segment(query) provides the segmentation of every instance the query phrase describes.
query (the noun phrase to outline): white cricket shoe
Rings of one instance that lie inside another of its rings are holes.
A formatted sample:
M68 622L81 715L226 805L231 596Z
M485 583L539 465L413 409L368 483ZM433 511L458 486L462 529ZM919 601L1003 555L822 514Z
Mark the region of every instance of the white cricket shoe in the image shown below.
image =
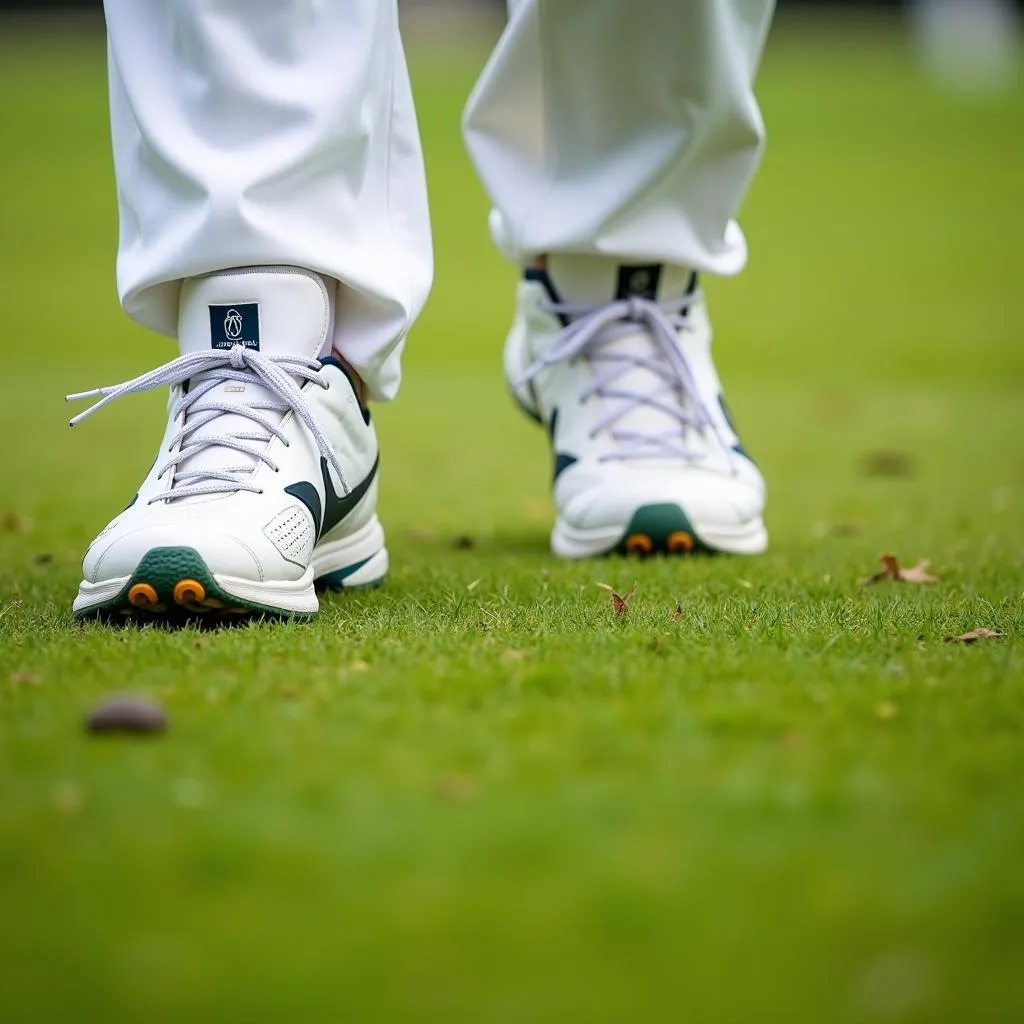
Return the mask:
M233 615L307 617L319 611L315 585L348 587L380 583L389 567L383 531L376 515L378 448L374 428L342 364L330 355L331 306L325 284L318 275L291 267L256 267L195 278L183 283L180 310L181 357L132 381L69 398L103 397L71 425L122 395L170 385L168 424L156 460L133 501L94 541L84 559L84 578L73 606L74 617Z
M519 285L517 314L505 350L505 371L515 398L526 412L548 428L554 453L554 494L557 516L551 539L553 553L571 559L615 552L638 555L708 551L756 554L767 549L767 534L762 518L766 490L762 475L741 444L731 422L711 356L711 328L693 273L666 266L609 266L606 278L595 277L593 257L550 257L549 271L529 270ZM556 289L566 280L585 301L562 302Z

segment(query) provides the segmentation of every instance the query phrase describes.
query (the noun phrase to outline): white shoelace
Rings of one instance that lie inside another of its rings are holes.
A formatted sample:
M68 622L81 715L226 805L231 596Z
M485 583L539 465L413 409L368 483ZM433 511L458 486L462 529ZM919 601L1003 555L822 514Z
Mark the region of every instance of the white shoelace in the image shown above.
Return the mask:
M592 364L608 364L579 395L581 404L593 395L618 400L618 405L599 418L591 427L591 439L607 429L618 448L601 456L600 461L643 458L681 458L692 461L707 457L704 453L687 446L684 439L691 430L705 435L709 430L732 461L732 454L702 399L692 371L678 342L678 332L690 327L689 312L699 296L695 293L671 302L659 303L639 296L600 305L576 303L546 302L542 309L570 320L533 364L527 368L517 383L518 387L530 381L546 367L585 355ZM612 429L616 422L640 406L649 406L675 419L680 427L658 432ZM608 343L635 331L639 324L654 343L652 355L604 349ZM620 377L637 367L649 371L655 379L655 388L643 391L614 384Z
M102 396L99 401L69 421L72 427L111 402L126 395L191 381L188 390L175 404L171 412L173 419L192 410L184 425L168 442L168 452L178 451L159 469L159 477L171 470L174 474L171 488L149 500L149 504L187 497L244 490L258 493L262 490L249 480L255 464L181 471L175 468L205 448L214 446L232 449L267 464L275 473L279 469L263 448L275 437L289 444L279 427L261 413L286 413L293 410L312 434L321 453L336 470L346 494L349 488L334 448L315 418L294 377L314 382L325 389L330 386L318 377L319 362L297 357L268 357L237 344L228 350L187 353L156 369L124 383L66 396L68 401ZM202 403L202 399L226 380L262 385L281 401L241 404L212 399ZM264 433L238 432L194 435L204 426L223 414L242 416L260 426Z

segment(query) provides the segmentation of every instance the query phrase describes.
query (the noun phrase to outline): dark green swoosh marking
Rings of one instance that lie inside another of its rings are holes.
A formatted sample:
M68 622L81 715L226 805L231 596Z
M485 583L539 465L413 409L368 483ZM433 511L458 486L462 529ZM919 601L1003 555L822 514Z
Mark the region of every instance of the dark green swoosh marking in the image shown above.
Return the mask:
M723 394L719 394L719 404L723 415L728 425L733 432L737 439L736 443L732 446L732 450L749 460L752 464L757 465L756 462L740 440L731 409L725 399Z
M557 480L560 474L577 462L578 458L568 453L555 451L555 458L553 476L553 483ZM554 407L548 425L548 429L552 447L555 448L556 442L556 434L559 412L558 407Z
M283 488L286 493L295 497L307 507L314 519L314 523L319 537L322 514L321 501L316 487L308 481L301 481Z
M557 481L560 474L578 461L577 457L567 453L558 452L555 456L555 461L553 481Z
M301 481L285 488L285 492L297 498L308 508L318 526L318 539L330 531L349 515L367 493L378 471L379 455L366 478L345 495L338 495L333 485L326 458L321 457L321 468L326 502L322 509L319 495L314 485L308 481Z

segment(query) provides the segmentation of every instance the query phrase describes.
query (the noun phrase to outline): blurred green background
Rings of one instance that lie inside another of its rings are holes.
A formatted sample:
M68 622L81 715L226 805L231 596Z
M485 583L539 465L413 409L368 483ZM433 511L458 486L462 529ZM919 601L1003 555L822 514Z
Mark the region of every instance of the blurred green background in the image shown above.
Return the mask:
M707 281L721 372L746 441L769 478L772 553L756 561L555 564L546 553L550 470L544 438L507 401L499 364L516 275L488 245L485 201L460 146L458 113L497 28L492 22L411 21L408 41L428 164L437 249L437 286L410 343L401 399L376 413L384 453L382 512L396 569L384 590L328 603L318 624L209 633L72 627L68 614L85 545L136 489L161 426L161 397L127 400L70 433L63 394L125 379L172 357L172 347L128 323L114 297L115 204L108 139L102 34L94 23L0 26L0 308L4 310L0 474L0 1021L174 1021L880 1021L1005 1022L1024 1019L1024 686L1020 648L1024 599L1023 99L1020 90L949 92L924 73L896 21L783 19L770 42L759 91L769 127L769 151L742 217L753 261L737 281ZM156 744L94 744L80 735L80 715L99 694L124 687L156 695L170 710L172 733ZM888 549L910 562L930 556L944 582L934 588L858 588ZM630 616L615 619L595 581L639 588ZM983 624L1008 635L982 648L953 648L941 638Z

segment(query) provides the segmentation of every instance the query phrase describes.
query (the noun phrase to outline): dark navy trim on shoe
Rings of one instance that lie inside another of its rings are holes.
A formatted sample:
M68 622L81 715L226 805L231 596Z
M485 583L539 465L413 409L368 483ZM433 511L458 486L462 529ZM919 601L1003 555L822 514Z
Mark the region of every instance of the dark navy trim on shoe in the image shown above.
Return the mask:
M562 300L546 269L527 267L524 271L524 280L540 283L544 287L551 302L560 304ZM563 326L567 326L571 320L563 314L556 314Z
M345 376L351 387L360 409L365 424L369 425L371 418L370 409L361 401L359 382L350 367L332 354L319 359L320 367L332 366L340 370Z

